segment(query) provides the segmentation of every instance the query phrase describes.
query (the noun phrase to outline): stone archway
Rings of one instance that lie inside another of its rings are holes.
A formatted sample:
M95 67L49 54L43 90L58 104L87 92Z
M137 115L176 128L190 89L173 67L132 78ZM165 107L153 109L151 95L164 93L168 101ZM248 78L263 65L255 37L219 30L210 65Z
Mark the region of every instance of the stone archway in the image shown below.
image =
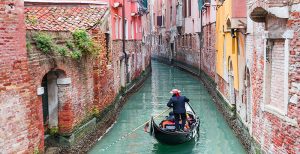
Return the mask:
M229 56L228 61L228 76L229 92L229 100L231 104L235 104L236 102L235 103L235 98L234 83L234 77L233 66L231 58Z
M43 89L43 93L41 94L42 98L43 119L44 130L44 134L57 133L58 133L59 127L59 96L61 92L63 91L59 90L59 85L62 79L65 79L65 72L61 70L52 70L45 74L42 80L41 86Z

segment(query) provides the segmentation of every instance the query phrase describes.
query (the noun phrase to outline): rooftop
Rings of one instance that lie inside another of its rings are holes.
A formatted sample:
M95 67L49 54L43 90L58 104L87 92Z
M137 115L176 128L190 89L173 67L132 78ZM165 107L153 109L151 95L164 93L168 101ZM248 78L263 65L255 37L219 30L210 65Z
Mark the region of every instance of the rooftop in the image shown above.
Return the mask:
M31 6L26 6L24 10L26 19L26 29L29 30L55 31L73 31L76 29L89 29L95 26L100 23L100 21L104 16L107 10L107 5L92 5L94 6L88 5L33 5Z

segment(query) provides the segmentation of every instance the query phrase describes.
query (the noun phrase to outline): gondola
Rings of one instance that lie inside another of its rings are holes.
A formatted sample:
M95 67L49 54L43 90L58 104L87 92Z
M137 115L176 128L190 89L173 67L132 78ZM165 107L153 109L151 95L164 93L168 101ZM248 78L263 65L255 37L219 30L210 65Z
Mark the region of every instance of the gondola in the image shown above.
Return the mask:
M161 124L167 119L162 120L160 124L158 126L155 122L153 117L151 117L150 128L150 135L154 136L155 139L159 142L166 144L170 144L174 145L175 144L179 144L190 141L193 139L197 139L199 136L200 119L199 118L196 114L188 102L185 106L186 107L186 111L189 117L189 121L186 122L188 123L190 128L188 130L184 131L175 131L175 124L171 124L165 125Z

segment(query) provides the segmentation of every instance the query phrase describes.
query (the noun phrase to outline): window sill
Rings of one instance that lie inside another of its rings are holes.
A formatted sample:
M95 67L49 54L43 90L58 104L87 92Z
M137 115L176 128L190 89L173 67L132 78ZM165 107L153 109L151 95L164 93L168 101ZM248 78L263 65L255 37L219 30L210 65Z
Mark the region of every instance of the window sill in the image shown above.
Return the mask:
M294 119L287 117L286 113L283 111L271 105L265 105L264 107L264 111L267 112L268 112L276 116L286 122L290 125L296 127L298 124L296 119Z

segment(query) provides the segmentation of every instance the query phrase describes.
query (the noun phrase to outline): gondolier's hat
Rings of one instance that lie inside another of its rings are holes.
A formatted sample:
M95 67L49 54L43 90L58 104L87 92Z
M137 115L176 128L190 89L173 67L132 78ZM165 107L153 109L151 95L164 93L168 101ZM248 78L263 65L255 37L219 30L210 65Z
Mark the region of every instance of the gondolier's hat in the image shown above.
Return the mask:
M172 94L181 93L181 91L177 89L173 89L169 92Z

